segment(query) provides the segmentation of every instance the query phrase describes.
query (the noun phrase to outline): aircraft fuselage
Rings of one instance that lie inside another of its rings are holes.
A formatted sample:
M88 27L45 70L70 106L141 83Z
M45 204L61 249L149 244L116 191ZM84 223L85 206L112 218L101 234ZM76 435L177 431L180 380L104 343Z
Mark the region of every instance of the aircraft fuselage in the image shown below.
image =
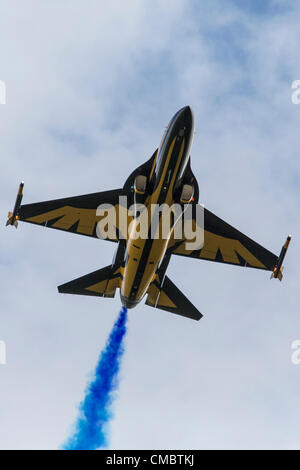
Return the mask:
M137 216L133 221L127 243L124 269L120 289L121 300L123 305L128 308L134 307L142 300L155 276L158 268L164 257L174 225L170 224L170 229L164 239L160 235L162 227L162 218L152 214L151 207L165 205L170 208L176 201L174 196L182 183L187 164L194 131L194 122L191 107L187 106L180 110L174 115L166 129L159 148L149 178L153 181L151 192L146 198L144 205L147 211L148 224L147 229L148 233L147 237L139 236L140 231L141 215Z

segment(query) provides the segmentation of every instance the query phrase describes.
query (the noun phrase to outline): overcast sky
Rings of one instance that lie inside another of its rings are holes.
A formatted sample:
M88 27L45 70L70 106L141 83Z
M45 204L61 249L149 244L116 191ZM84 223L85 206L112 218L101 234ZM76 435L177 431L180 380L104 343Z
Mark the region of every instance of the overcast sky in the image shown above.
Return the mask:
M19 181L25 180L24 204L122 187L129 173L153 154L171 117L181 107L188 104L194 110L196 131L192 152L192 167L200 186L200 201L213 212L278 255L288 233L294 235L286 258L283 283L268 280L271 273L204 261L173 257L167 274L205 316L197 322L142 305L129 312L129 324L119 395L114 405L115 416L111 426L110 448L131 449L300 448L300 418L299 399L300 367L291 363L291 342L300 338L299 193L300 174L299 153L300 106L291 103L291 83L300 77L299 48L300 4L289 0L251 1L191 0L65 1L3 0L0 12L0 80L7 82L6 105L0 105L1 198L0 275L1 294L0 337L7 345L7 365L0 365L0 449L56 449L67 439L87 382L121 306L118 294L114 300L57 294L56 286L111 263L116 244L21 223L18 229L4 227L8 210L12 210Z

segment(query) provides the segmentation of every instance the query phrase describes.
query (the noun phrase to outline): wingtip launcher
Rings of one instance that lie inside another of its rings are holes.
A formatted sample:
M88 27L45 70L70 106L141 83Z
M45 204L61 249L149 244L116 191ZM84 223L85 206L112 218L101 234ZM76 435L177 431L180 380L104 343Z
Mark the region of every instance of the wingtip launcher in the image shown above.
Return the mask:
M15 226L17 229L18 224L18 220L19 216L18 215L22 200L23 196L23 192L24 182L22 181L19 186L18 192L15 204L13 211L8 213L8 219L6 223L6 226L11 225Z
M283 268L282 264L284 260L289 244L291 240L291 235L288 235L288 236L285 243L282 248L279 256L276 263L274 268L270 279L274 278L278 278L281 281L283 277Z

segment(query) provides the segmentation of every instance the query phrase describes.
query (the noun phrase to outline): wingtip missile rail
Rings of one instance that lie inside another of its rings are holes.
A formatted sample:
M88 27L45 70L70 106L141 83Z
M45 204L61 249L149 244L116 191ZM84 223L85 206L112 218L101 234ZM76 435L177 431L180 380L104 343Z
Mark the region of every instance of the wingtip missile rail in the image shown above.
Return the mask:
M6 226L11 225L15 226L17 228L18 225L19 211L21 204L23 196L23 192L24 182L22 181L19 186L18 193L16 199L15 205L13 211L8 213L8 219L6 223Z
M274 278L278 278L281 281L283 277L283 268L282 264L284 260L291 238L291 235L288 235L288 236L285 243L282 248L279 256L276 263L274 268L270 279Z

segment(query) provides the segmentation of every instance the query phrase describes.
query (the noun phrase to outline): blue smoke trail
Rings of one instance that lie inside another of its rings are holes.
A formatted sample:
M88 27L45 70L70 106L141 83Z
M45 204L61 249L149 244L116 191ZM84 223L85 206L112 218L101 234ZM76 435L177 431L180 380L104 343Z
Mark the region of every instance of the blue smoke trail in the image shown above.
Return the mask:
M87 388L85 397L79 407L79 416L75 426L75 430L73 435L62 448L66 450L94 450L98 448L107 446L107 427L108 423L112 417L111 405L115 397L114 393L118 386L118 375L121 359L124 352L124 337L126 332L127 314L127 309L122 307L118 318L113 327L104 349L100 355L98 363L96 367L94 378Z

